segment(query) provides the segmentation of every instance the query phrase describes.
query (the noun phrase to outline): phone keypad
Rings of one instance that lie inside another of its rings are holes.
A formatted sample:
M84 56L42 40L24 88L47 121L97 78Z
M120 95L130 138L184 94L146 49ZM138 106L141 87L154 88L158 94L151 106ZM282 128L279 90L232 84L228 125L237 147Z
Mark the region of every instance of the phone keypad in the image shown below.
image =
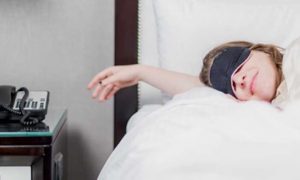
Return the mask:
M24 110L33 110L46 109L47 102L46 101L48 96L48 92L46 91L30 91L29 96L27 100L24 105ZM13 108L16 110L17 110L20 108L21 100L24 94L21 94L24 92L19 92L17 95L15 103Z
M20 99L18 99L16 103L16 108L19 108L20 104Z
M31 108L36 109L37 107L37 101L33 101L32 104Z

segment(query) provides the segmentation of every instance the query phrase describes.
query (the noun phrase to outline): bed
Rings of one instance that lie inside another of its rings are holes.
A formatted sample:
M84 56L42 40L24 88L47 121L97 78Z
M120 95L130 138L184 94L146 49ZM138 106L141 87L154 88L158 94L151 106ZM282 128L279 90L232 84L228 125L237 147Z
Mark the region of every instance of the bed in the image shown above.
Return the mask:
M194 89L189 92L173 98L145 84L141 83L136 86L130 87L119 91L114 98L114 144L116 148L107 162L99 176L99 180L130 179L218 179L300 179L296 172L300 167L299 161L300 139L297 111L298 101L293 102L289 109L283 114L263 103L251 102L245 105L237 113L246 114L250 117L254 114L248 108L256 108L256 114L258 118L244 118L240 121L229 113L228 103L234 108L239 109L236 105L224 100L221 94L207 89L202 92ZM237 0L222 1L192 0L115 0L115 65L122 65L139 63L162 67L168 69L196 75L201 67L201 59L207 51L218 44L232 40L246 40L254 42L271 43L287 48L294 40L300 36L300 3L295 0L282 1L278 0L241 2ZM141 132L141 129L148 130L151 125L153 129L167 125L157 122L156 126L146 120L158 121L163 119L175 127L170 132L164 128L160 129L161 135L169 138L162 140L157 135ZM218 112L214 118L210 108L200 113L189 110L197 107L212 107L217 104L210 104L211 99L215 99L220 104ZM192 128L178 121L168 121L168 119L176 119L176 115L182 117L187 122L196 123L198 126L205 127L199 135ZM285 71L294 71L293 80L294 84L298 75L299 63L295 62L285 66ZM199 137L210 136L210 142L203 138L200 144L207 148L198 154L194 144L198 144ZM208 122L199 123L192 119L196 116L200 117L202 113L206 113ZM223 122L216 126L212 126L212 119L218 119L215 124L223 119L230 120L228 124ZM294 44L290 56L297 57L298 46ZM183 155L186 151L201 159L201 163L193 160L192 156ZM147 143L139 145L148 140L150 135L155 145L155 149ZM191 132L187 137L179 127L187 127ZM201 167L206 172L198 175L195 167ZM171 111L177 108L183 109L181 114ZM141 138L135 138L135 131L141 133ZM291 99L297 98L300 94L296 91ZM282 123L282 119L290 119L289 123ZM150 150L150 155L138 153ZM298 85L291 85L289 88L298 89ZM223 146L215 146L214 142L220 142ZM123 138L126 133L126 129L131 132ZM172 161L177 155L182 157ZM135 161L127 160L136 157ZM180 142L185 146L180 148ZM171 149L178 149L174 153ZM230 114L224 119L226 113ZM276 114L273 118L270 114ZM219 149L223 148L222 154ZM200 103L194 100L199 99ZM200 98L190 98L196 96ZM257 124L261 125L258 129Z

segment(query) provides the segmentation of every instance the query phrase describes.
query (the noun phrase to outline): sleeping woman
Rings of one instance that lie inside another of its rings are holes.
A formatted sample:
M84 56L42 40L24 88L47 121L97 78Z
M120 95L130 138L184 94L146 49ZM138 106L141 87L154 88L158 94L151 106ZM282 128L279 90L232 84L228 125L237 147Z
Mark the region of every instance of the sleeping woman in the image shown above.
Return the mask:
M199 77L167 70L155 67L139 64L120 66L115 66L105 69L97 74L88 85L88 89L93 90L92 97L96 98L100 101L104 101L110 99L119 90L123 88L135 85L140 81L147 83L163 91L172 96L186 91L198 86L208 86L224 93L238 101L258 100L270 102L279 106L283 98L285 91L285 83L283 77L282 69L283 49L277 46L269 44L255 44L244 41L233 41L221 45L213 49L204 57L202 70Z

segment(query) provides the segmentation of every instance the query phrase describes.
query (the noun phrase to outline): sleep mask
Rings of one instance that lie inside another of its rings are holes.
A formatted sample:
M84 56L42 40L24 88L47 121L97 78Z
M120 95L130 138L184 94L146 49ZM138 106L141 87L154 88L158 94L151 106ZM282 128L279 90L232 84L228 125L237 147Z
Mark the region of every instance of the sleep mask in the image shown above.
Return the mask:
M230 94L235 97L231 84L231 76L240 65L243 64L250 54L251 50L247 48L241 47L228 47L230 48L225 48L215 59L213 62L210 72L210 80L213 88L227 94Z

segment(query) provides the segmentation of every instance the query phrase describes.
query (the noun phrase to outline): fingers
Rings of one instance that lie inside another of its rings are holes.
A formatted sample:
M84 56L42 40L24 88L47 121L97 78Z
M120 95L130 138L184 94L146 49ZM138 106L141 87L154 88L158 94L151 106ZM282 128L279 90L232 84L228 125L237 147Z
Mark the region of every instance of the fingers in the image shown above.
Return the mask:
M106 97L106 100L108 100L112 97L113 97L116 92L120 89L120 87L114 86L111 91L110 91Z
M114 86L113 84L107 84L109 85L105 86L99 95L98 99L99 101L103 101L107 99L106 98L110 91L112 91L112 90Z
M109 99L121 88L113 84L109 84L105 86L103 86L99 84L95 89L92 95L92 98L96 99L96 97L98 101L104 101Z
M123 67L121 67L113 66L102 71L93 77L92 79L89 83L87 87L90 90L94 89L93 93L92 94L92 98L102 101L110 99L116 92L122 88L130 86L137 83L135 83L136 80L132 78L132 73L130 69Z
M103 80L109 76L110 76L114 73L113 72L112 68L108 68L104 70L99 73L95 76L93 78L89 83L88 85L88 89L92 89Z
M93 93L92 94L92 98L95 99L97 98L98 101L104 101L109 99L107 98L111 98L120 88L112 82L119 80L118 79L118 77L113 74L113 69L111 68L109 68L99 73L92 79L88 85L88 89L94 89Z
M104 86L108 85L109 84L115 83L115 82L120 80L119 76L118 78L119 75L117 74L113 74L115 75L107 77L101 81L101 85Z
M98 84L95 89L92 95L93 96L91 97L95 99L101 92L101 90L105 87L103 86L99 84Z

